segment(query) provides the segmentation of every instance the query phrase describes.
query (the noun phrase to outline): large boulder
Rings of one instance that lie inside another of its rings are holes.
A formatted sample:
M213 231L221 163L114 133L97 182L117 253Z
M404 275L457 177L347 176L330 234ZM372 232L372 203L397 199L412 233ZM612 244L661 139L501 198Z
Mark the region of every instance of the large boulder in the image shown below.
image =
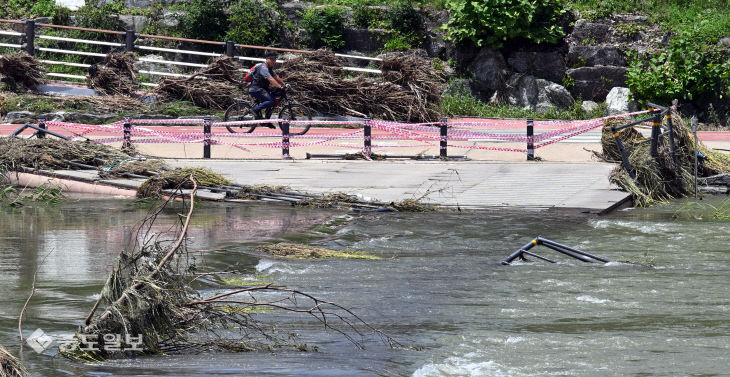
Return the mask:
M584 100L591 100L601 102L605 100L606 96L611 88L625 85L627 69L625 67L607 66L596 66L592 67L584 67L568 69L567 74L575 83L570 92L575 96L580 96Z
M140 33L150 21L147 16L131 15L119 15L118 18L124 26L125 30L133 30L137 33Z
M475 94L471 84L468 79L459 78L461 79L455 79L450 81L442 94L444 96L449 96L466 95L475 96Z
M6 114L5 121L9 123L13 123L12 122L17 120L22 119L34 118L36 114L34 112L26 111L11 111Z
M553 108L563 109L572 105L574 100L570 93L561 85L529 75L521 74L513 74L507 81L505 88L497 91L490 100L491 103L498 104L506 104L541 113L547 112Z
M607 115L613 115L627 113L637 111L638 107L637 103L631 100L631 93L629 89L624 87L614 87L609 92L606 98L607 109L606 110Z
M525 51L515 51L509 55L507 62L516 72L528 74L554 82L560 82L565 75L566 69L565 58L556 51L537 52Z
M503 87L506 80L511 74L507 64L503 56L500 52L492 50L488 48L482 48L472 61L467 70L473 74L475 87L480 91L490 96L496 90Z
M573 32L568 36L568 40L573 43L586 45L587 44L605 43L609 41L612 34L610 25L602 23L590 22L584 19L580 19L575 22Z
M567 65L573 67L592 66L596 66L600 65L605 66L626 66L626 60L624 54L619 48L612 46L570 46L567 58Z
M582 101L581 105L581 109L586 113L590 113L594 111L599 108L599 104L593 101Z

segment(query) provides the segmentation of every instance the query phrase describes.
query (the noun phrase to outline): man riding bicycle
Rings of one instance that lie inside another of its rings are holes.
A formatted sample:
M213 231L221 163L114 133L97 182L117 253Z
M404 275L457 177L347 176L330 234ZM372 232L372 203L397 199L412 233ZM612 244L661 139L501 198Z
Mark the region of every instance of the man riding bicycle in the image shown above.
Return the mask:
M265 119L269 119L276 103L275 95L277 91L289 89L289 85L284 82L274 71L274 67L276 63L277 53L272 51L265 54L266 59L265 63L260 63L253 67L251 72L252 80L248 93L259 102L253 109L256 119L262 119L261 110L266 109ZM270 85L274 87L274 95L270 89Z

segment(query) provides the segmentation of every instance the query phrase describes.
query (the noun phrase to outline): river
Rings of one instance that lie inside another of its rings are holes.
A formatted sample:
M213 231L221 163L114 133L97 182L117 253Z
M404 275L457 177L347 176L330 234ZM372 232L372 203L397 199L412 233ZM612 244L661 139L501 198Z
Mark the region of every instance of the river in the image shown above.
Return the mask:
M327 332L310 317L291 317L284 326L297 332L304 343L318 346L319 352L281 351L150 356L90 365L53 357L53 348L40 354L25 346L20 354L17 335L17 317L29 293L37 267L37 290L23 319L26 338L38 327L53 337L73 332L91 308L119 251L123 248L133 226L145 216L146 210L124 200L70 200L58 206L32 206L0 212L0 343L22 358L34 376L245 376L679 376L730 376L730 251L727 222L699 220L675 214L688 204L621 211L601 217L567 213L521 210L439 213L393 213L359 214L278 206L203 203L195 212L190 232L192 249L200 250L207 267L214 270L237 269L243 278L262 279L311 293L353 309L362 318L407 346L391 349L374 337L363 338L366 350L360 350L334 332ZM314 240L321 246L374 252L382 260L287 260L255 256L247 252L256 244L270 240ZM503 267L498 261L538 235L614 260L650 263L656 267L625 263L585 264L537 246L533 251L561 262L556 265L534 260ZM317 226L334 219L349 220L332 232ZM174 211L161 216L162 224L176 221ZM265 322L272 314L256 314Z

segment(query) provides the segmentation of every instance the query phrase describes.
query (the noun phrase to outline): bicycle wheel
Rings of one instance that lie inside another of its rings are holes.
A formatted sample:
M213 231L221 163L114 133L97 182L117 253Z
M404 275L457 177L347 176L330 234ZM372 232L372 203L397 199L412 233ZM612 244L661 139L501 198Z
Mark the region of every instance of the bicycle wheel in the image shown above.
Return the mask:
M311 111L306 107L302 105L298 104L292 104L285 107L280 111L279 115L279 119L296 120L312 120ZM293 132L292 133L290 129L290 135L302 135L306 133L310 128L312 124L306 124L304 129L299 132ZM283 122L279 122L280 128Z
M237 102L228 107L224 115L224 122L233 121L243 121L254 120L256 118L252 109L246 102ZM251 133L259 124L254 124L252 125L231 125L233 126L226 125L227 130L232 133Z

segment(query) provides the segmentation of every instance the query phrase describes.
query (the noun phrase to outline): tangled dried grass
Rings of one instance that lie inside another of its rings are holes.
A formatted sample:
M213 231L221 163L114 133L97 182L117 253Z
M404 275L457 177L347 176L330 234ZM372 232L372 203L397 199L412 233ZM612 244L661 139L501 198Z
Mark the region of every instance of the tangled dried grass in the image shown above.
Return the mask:
M617 127L630 122L631 121L623 118L613 118L604 122L604 126L602 130L601 145L602 143L602 154L595 154L601 159L608 162L621 162L622 159L619 151L614 139L613 134L612 127L616 126ZM622 129L619 133L619 137L624 145L632 145L646 140L640 132L631 126L630 128Z
M90 67L87 77L87 83L89 87L105 94L112 95L124 95L129 96L133 95L139 86L134 70L134 62L135 60L133 52L117 52L107 54L104 60L101 64L95 64Z
M334 250L302 244L288 243L279 243L259 246L254 249L254 251L276 256L294 259L312 259L331 258L354 259L367 259L374 260L380 258L369 253L349 250Z
M293 95L297 101L318 112L329 114L337 114L405 121L436 121L440 116L438 109L441 93L445 86L445 79L434 70L430 61L415 55L396 55L388 57L380 64L384 77L376 79L359 76L347 79L342 71L343 61L330 51L319 50L312 53L288 60L283 65L279 73L283 80L294 85L296 91Z
M0 377L23 377L27 375L27 371L17 358L16 358L8 351L4 347L0 345Z
M253 200L257 200L261 198L261 195L270 196L278 194L285 194L291 190L291 188L287 186L271 185L257 184L259 185L243 185L237 193L233 194L233 198L238 199Z
M87 141L70 141L52 138L30 139L8 137L0 139L0 166L7 170L16 170L24 167L38 169L66 169L70 167L67 161L71 161L94 166L107 166L116 161L128 160L130 156L105 145Z
M243 84L239 70L240 66L229 57L216 57L210 61L208 66L200 70L188 78L180 79L167 78L162 80L155 91L167 100L188 100L200 107L218 109L225 109L233 103L234 94Z
M161 174L151 177L141 184L137 192L137 197L142 198L159 198L163 195L163 191L179 187L188 189L192 188L192 182L187 178L191 176L202 186L217 187L232 184L229 180L209 169L187 167L185 168L177 168L166 171Z
M191 184L193 189L189 196L173 195L159 207L155 208L134 232L130 243L120 255L101 292L99 299L86 320L86 326L78 331L72 344L66 344L59 350L61 355L76 360L102 360L135 355L123 349L129 347L127 336L142 336L142 353L148 354L184 353L216 350L231 351L271 350L282 347L293 347L300 350L308 349L306 345L293 344L291 336L277 334L254 317L255 309L264 308L311 315L328 329L340 333L356 345L362 347L354 336L363 336L371 331L393 346L393 340L363 321L351 311L339 305L296 290L270 285L253 285L234 289L204 278L207 274L197 269L195 256L187 250L187 232L194 209L194 197L197 185L190 175L186 184ZM156 234L151 231L159 215L167 206L179 205L175 212L184 212L176 226L170 233ZM121 338L121 350L113 350L106 347L106 340L103 334L119 334ZM98 340L97 350L84 350L83 338L91 336ZM205 293L195 290L192 284L205 279Z
M99 176L106 179L111 178L125 177L130 174L139 175L156 175L170 168L163 160L157 159L133 159L119 162L119 163L99 170Z
M44 69L42 64L34 57L23 51L5 55L0 55L0 74L4 75L9 80L8 84L15 90L19 84L27 88L33 88L37 85L45 82L44 77Z
M694 157L697 152L695 148L691 130L678 113L673 114L673 128L675 137L676 163L672 157L669 144L668 137L663 137L658 149L658 158L650 157L650 142L626 144L629 161L635 172L637 179L632 179L622 164L616 167L611 174L611 180L632 195L636 206L643 207L673 199L685 197L693 194L694 168ZM698 176L705 177L730 171L730 156L710 149L699 142L699 150L709 158L701 162L698 171ZM604 148L604 155L609 155L608 151L616 148L613 138L602 140Z

